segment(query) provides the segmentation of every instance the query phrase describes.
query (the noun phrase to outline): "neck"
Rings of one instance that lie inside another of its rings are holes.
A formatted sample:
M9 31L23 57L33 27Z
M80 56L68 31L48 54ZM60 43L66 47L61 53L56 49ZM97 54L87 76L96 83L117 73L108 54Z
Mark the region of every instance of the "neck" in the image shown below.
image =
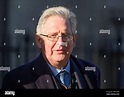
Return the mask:
M60 62L53 62L55 61L51 62L53 61L49 62L49 63L56 68L61 69L65 68L67 65L68 61L66 60L67 61L64 60Z
M65 60L59 61L55 61L51 59L52 60L48 60L48 57L47 59L45 55L43 55L43 56L47 63L48 63L54 67L58 69L60 69L65 68L68 62L68 58L63 59Z

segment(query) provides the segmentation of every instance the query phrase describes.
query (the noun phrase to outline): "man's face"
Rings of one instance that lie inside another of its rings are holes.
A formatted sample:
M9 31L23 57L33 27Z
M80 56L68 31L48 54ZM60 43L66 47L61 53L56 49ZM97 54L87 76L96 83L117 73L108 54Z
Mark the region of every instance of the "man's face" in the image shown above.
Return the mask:
M75 45L76 40L76 36L72 36L74 37L72 39L67 41L63 38L61 36L66 34L72 34L70 29L70 25L69 24L66 20L59 16L50 16L46 21L43 27L43 31L42 34L49 35L53 35L60 36L58 39L57 41L52 41L47 38L49 37L41 36L40 36L42 40L41 45L42 43L42 48L41 46L42 52L45 56L48 61L48 62L52 63L50 62L54 63L52 62L58 62L67 61L69 57L72 52L73 49Z

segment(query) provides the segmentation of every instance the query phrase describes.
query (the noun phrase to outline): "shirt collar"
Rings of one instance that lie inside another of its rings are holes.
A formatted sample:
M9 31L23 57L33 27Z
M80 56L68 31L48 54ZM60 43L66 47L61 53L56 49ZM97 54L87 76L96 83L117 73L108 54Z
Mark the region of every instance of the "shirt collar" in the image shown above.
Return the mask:
M48 65L52 71L55 76L61 71L65 70L66 71L69 73L70 73L70 60L69 58L67 65L64 69L60 70L62 69L58 69L49 64Z

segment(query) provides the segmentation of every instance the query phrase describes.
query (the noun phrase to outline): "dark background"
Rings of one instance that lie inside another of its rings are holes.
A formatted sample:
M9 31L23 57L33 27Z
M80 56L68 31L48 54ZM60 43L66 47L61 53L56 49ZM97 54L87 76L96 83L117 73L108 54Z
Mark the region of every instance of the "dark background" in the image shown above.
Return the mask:
M28 62L34 58L38 55L40 51L36 45L34 36L36 32L36 28L38 20L43 10L52 6L56 6L61 5L67 7L74 12L77 16L78 23L77 27L78 37L76 47L74 48L73 55L77 56L77 57L88 61L97 65L99 68L101 72L101 87L102 89L111 88L124 88L124 32L124 0L0 0L0 68L5 67L10 67L11 70ZM4 75L9 71L4 70L0 70L0 89L1 87ZM106 33L100 33L101 28L110 32L110 34ZM20 33L16 33L16 29L23 31L24 31L25 34Z

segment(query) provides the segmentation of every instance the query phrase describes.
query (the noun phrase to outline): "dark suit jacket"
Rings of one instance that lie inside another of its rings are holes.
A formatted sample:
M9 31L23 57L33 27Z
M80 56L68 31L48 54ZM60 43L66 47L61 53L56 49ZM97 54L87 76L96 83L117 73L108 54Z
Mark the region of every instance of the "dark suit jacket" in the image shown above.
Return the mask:
M40 54L37 58L32 61L17 68L12 70L6 74L3 80L2 89L35 89L57 89L57 85L56 85L54 77L51 72L49 67L48 66L46 62L42 56L42 54ZM100 87L100 72L98 68L94 65L86 61L76 58L75 57L71 55L70 59L71 61L71 65L73 68L76 75L76 78L78 82L80 89L86 89L90 87L95 89L99 89ZM95 71L92 70L92 68L95 68ZM90 70L89 68L90 66Z

